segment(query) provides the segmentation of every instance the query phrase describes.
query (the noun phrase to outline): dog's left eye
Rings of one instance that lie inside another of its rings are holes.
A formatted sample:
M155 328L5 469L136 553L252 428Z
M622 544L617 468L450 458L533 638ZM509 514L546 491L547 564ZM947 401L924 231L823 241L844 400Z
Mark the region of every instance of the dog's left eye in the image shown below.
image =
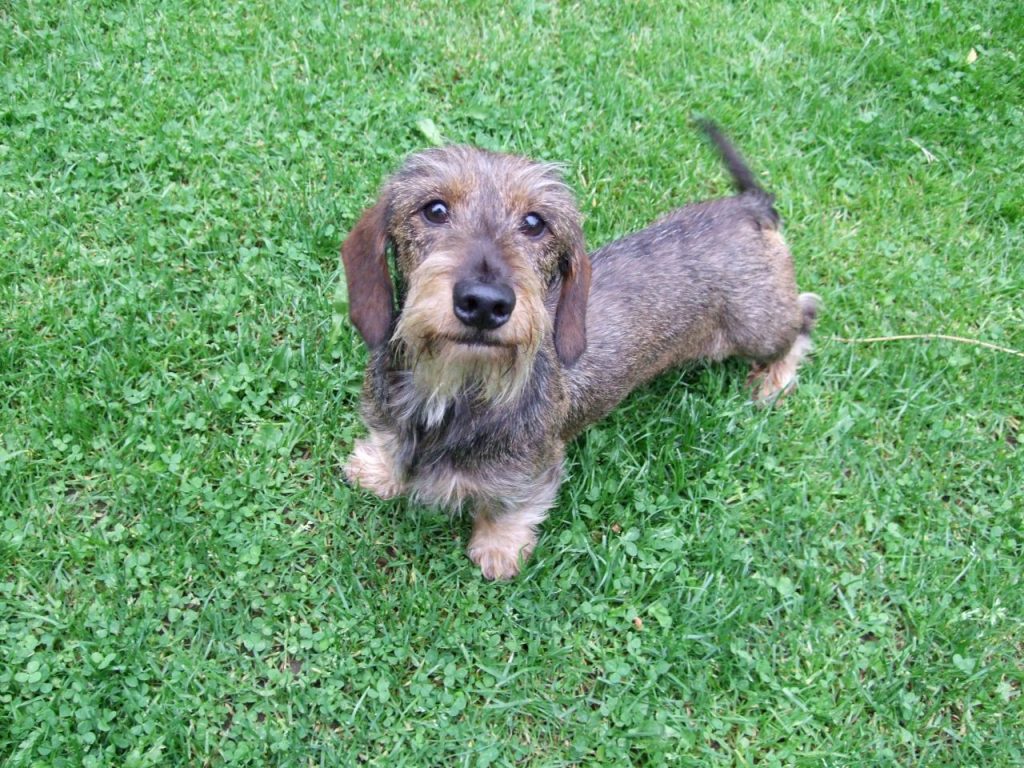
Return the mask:
M540 236L546 231L547 227L545 221L537 214L532 212L526 214L523 218L520 227L520 231L530 237L535 238Z

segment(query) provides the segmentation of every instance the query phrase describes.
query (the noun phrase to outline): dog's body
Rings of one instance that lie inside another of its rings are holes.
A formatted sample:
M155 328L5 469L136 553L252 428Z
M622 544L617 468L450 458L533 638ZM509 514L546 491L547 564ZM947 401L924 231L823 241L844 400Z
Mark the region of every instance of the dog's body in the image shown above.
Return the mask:
M754 189L734 197L693 204L677 210L650 227L605 246L592 255L593 278L587 316L601 320L588 323L587 348L576 365L567 370L572 415L562 434L568 439L609 412L636 386L681 363L699 359L716 361L736 355L764 365L784 360L802 333L809 334L815 306L812 298L798 299L790 255L777 228L777 219L769 197ZM793 360L792 370L777 371L773 381L763 381L757 397L768 400L791 383L798 360Z
M349 480L385 498L408 492L421 501L454 509L471 503L475 529L467 552L488 579L514 577L536 542L535 530L553 504L561 479L565 443L608 412L639 384L684 361L742 356L752 361L758 400L770 400L792 387L799 361L809 347L817 303L812 294L797 295L791 258L778 229L778 218L771 201L724 138L711 126L707 127L738 183L739 195L679 208L648 228L610 244L587 258L573 198L552 167L463 147L449 147L414 155L383 189L380 202L366 212L343 246L353 320L372 350L363 396L363 415L370 435L357 443L345 469ZM385 256L389 242L394 246L398 270L409 289L395 312Z

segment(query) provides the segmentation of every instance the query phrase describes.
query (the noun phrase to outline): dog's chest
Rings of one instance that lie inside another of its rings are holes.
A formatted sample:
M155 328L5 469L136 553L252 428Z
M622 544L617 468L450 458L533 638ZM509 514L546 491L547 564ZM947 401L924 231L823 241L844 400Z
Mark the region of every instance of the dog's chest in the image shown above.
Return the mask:
M399 423L399 433L402 437L402 451L401 462L410 476L432 474L475 473L487 470L489 466L508 464L522 440L524 430L518 420L502 418L502 414L476 406L464 398L455 398L439 412L426 410L415 412Z
M469 498L490 499L517 497L554 463L560 462L561 448L558 427L566 419L567 403L559 369L553 366L552 354L540 353L532 366L530 377L514 401L506 403L485 402L472 389L442 399L435 393L417 388L413 374L382 354L376 358L367 380L366 420L375 428L392 435L393 460L411 493L426 502L453 508Z
M549 419L520 403L502 408L488 407L469 398L457 397L447 403L441 416L425 408L394 411L396 432L399 438L397 460L413 495L424 502L455 509L468 500L491 502L503 501L521 494L544 464L549 442L545 427Z
M422 502L455 510L468 501L492 502L501 499L528 482L535 460L533 453L516 435L500 429L483 430L475 420L464 421L450 418L428 428L421 424L409 425L402 435L400 460L411 494Z

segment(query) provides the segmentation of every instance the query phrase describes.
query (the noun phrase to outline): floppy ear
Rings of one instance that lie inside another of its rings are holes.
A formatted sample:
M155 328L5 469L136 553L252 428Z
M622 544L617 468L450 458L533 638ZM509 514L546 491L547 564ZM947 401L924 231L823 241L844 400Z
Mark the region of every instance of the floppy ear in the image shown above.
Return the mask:
M569 247L560 264L562 279L561 289L554 322L554 342L557 355L562 365L571 366L582 355L586 348L586 311L591 279L591 264L585 249L582 232L578 227L574 227Z
M387 236L387 205L382 200L365 211L342 245L341 251L348 291L350 318L369 348L373 349L387 342L390 336L393 319L393 291L386 258Z

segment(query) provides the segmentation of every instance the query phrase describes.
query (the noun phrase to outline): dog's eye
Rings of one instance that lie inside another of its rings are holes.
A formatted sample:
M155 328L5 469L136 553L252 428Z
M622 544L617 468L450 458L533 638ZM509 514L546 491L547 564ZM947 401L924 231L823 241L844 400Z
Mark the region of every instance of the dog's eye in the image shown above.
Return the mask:
M448 223L450 217L447 205L442 200L433 200L425 205L422 210L423 215L426 220L433 224L442 225Z
M529 212L523 218L520 227L520 231L532 238L540 237L546 231L547 227L546 223L537 213Z

